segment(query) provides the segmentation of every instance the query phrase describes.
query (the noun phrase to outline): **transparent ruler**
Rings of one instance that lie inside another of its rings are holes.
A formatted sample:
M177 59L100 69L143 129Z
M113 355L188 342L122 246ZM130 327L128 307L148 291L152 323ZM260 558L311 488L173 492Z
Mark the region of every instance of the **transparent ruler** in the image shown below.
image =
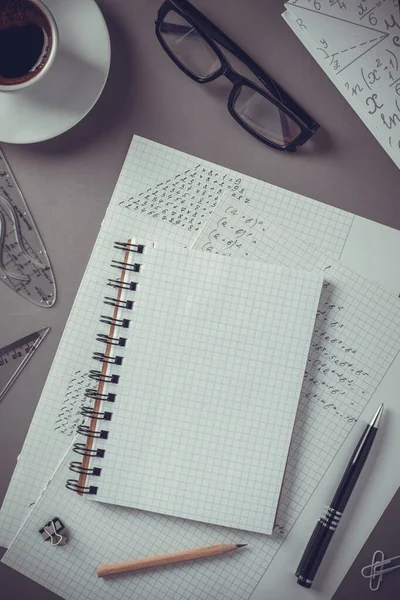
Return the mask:
M48 308L54 304L56 297L56 289L54 277L46 250L20 189L1 150L0 151L0 280L18 294L34 304Z
M0 349L0 403L21 372L49 331L51 327L46 327L20 339Z

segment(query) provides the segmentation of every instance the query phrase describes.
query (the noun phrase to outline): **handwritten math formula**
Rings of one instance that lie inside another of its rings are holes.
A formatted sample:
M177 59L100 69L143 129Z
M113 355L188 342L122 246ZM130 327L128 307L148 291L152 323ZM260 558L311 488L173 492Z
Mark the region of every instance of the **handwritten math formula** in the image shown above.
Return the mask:
M67 387L61 401L58 413L55 420L54 427L54 431L61 435L71 437L76 435L77 427L85 422L85 418L82 415L81 411L84 406L90 406L88 401L85 397L84 393L90 383L89 374L77 369L74 375L68 383Z
M295 19L296 25L300 33L307 35L315 50L315 57L394 161L400 168L400 0L292 0L286 6Z
M284 523L286 530L298 515L375 391L400 350L400 341L397 334L400 324L400 307L397 297L353 272L337 260L331 259L317 248L295 237L291 233L252 209L247 202L243 203L225 194L193 246L200 250L241 257L296 269L317 270L324 271L324 281L305 373L277 518L277 523ZM294 485L299 492L295 500L291 491ZM327 431L334 432L327 437Z
M294 238L284 229L257 214L247 206L228 196L224 196L194 246L202 250L231 255L235 254L253 260L260 260L273 264L309 270L316 269L324 272L324 282L306 369L302 393L303 399L319 414L336 422L342 422L346 426L355 422L374 392L384 373L377 365L390 365L395 355L397 346L391 328L379 314L380 301L384 297L393 307L392 324L400 323L400 307L395 296L368 282L337 261L328 258L314 247ZM378 350L376 340L382 340Z

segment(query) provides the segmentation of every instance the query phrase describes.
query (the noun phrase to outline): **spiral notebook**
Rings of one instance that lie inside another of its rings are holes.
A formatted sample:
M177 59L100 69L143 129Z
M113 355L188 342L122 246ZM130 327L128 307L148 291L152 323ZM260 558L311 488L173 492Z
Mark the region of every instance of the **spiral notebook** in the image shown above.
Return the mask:
M348 239L352 240L355 227L358 223L351 214L277 187L140 137L134 136L91 258L81 285L79 296L83 294L94 311L83 310L77 300L68 321L59 349L60 359L54 361L40 399L0 512L0 544L8 546L39 494L42 487L54 471L59 458L68 447L82 418L79 412L86 387L90 381L86 366L91 364L92 348L98 322L94 320L95 298L102 298L104 278L93 276L93 263L105 265L114 239L129 239L133 232L151 240L164 240L177 245L191 245L220 197L228 191L260 212L266 211L271 218L291 229L293 235L297 235L338 258Z
M77 427L83 441L75 443L75 450L82 460L71 462L70 469L80 475L67 481L67 487L94 500L263 533L272 533L322 282L322 275L238 260L187 249L165 249L129 241L114 244L111 264L116 276L106 282L103 308L99 311L97 332L93 341L93 364L88 366L91 385L84 396L90 402L81 409L88 421Z

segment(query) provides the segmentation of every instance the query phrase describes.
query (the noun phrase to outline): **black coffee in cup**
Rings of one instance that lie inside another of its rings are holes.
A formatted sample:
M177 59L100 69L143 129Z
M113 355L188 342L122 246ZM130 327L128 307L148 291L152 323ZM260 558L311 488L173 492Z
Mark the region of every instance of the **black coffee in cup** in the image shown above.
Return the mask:
M44 11L35 3L28 0L0 0L0 85L11 86L27 82L38 75L46 65L50 55L53 43L52 27Z

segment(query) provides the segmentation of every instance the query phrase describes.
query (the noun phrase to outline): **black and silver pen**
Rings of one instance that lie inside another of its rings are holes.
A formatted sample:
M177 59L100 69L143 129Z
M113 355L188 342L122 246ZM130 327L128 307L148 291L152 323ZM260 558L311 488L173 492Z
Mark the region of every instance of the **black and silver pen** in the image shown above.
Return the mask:
M331 503L324 516L319 519L309 541L296 571L297 583L303 587L310 588L327 549L353 490L366 460L375 438L383 410L383 404L381 404L373 418L367 426L358 443L349 462Z

